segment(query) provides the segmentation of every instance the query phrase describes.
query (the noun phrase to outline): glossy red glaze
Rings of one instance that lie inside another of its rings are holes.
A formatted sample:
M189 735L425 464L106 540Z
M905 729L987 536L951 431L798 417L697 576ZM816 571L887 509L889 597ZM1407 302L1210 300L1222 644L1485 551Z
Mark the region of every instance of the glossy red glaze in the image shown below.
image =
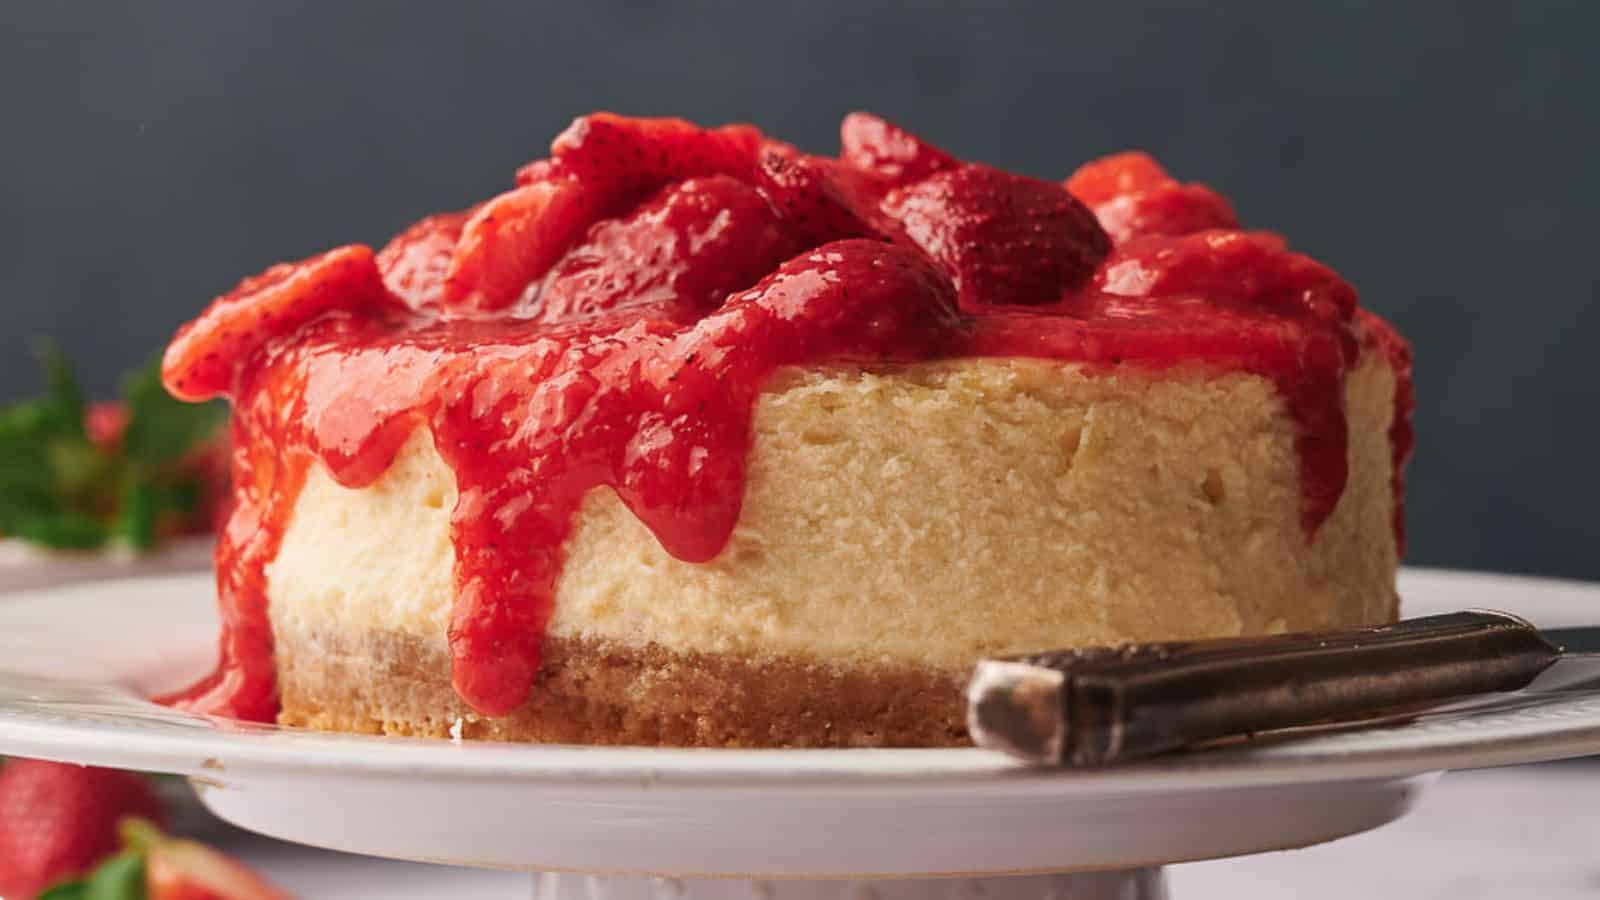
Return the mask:
M595 223L583 242L569 250L529 299L535 318L553 324L580 320L603 312L628 309L687 324L713 311L728 295L752 285L802 248L755 189L727 175L690 178L665 187L625 215Z
M1087 164L1066 181L1066 188L1079 200L1090 207L1110 238L1120 244L1144 236L1179 236L1207 229L1232 229L1239 225L1232 207L1224 197L1202 184L1179 184L1147 154L1135 151L1118 154Z
M841 160L849 165L897 185L924 178L936 172L954 167L960 163L951 155L877 116L858 112L847 115L841 125Z
M741 125L704 131L679 120L633 120L600 113L580 120L555 141L552 157L523 168L520 186L468 213L424 219L375 257L350 247L242 284L180 333L165 361L168 386L185 397L226 394L234 401L236 508L218 546L224 660L215 674L173 703L248 719L269 719L276 711L264 574L311 463L320 460L340 483L356 488L381 476L413 429L424 424L459 483L452 519L458 587L449 630L455 688L470 705L489 716L507 713L528 697L572 519L587 491L609 486L675 557L704 562L720 552L739 516L753 407L764 380L779 366L1025 355L1083 363L1092 371L1189 365L1271 378L1297 423L1308 540L1337 503L1346 479L1343 379L1365 352L1383 352L1408 374L1406 345L1380 320L1357 309L1353 290L1332 272L1264 233L1234 231L1227 204L1206 188L1176 185L1149 157L1128 154L1090 165L1064 187L958 161L884 121L858 113L845 121L843 158L810 157ZM1393 435L1397 464L1409 452L1409 382L1402 378Z
M479 208L475 207L465 211L432 215L424 218L394 237L377 255L376 262L384 283L390 292L415 310L439 307L452 260L466 224L474 218Z
M240 362L253 357L269 343L294 333L296 329L321 316L331 314L364 314L402 305L384 286L371 248L349 244L298 263L277 265L240 283L232 292L215 300L202 316L182 327L170 343L163 357L163 380L170 393L182 400L204 400L220 395L237 395L233 381L245 371Z

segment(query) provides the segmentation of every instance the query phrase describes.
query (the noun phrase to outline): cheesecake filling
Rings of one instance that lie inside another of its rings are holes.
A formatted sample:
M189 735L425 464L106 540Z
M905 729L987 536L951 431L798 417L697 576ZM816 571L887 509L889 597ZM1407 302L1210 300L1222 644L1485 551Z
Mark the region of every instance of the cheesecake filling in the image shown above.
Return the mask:
M774 376L796 367L905 365L938 360L1029 358L1066 362L1103 377L1187 370L1253 376L1271 383L1295 427L1301 540L1316 541L1350 479L1346 382L1363 361L1380 360L1394 378L1389 432L1396 529L1402 464L1409 451L1409 350L1384 322L1358 308L1354 291L1332 271L1265 233L1239 230L1227 203L1204 186L1178 184L1144 156L1125 155L1090 164L1062 185L960 161L873 116L846 119L840 158L811 157L742 125L704 130L684 122L594 115L578 119L508 192L464 212L423 219L381 251L351 245L248 279L178 333L165 356L165 383L181 398L229 397L234 406L235 508L217 547L223 655L216 673L171 702L204 712L267 721L278 713L267 569L279 555L290 517L313 470L350 489L374 485L420 432L450 472L451 603L446 624L451 683L463 703L486 718L512 714L532 692L567 561L565 547L588 497L607 491L674 561L705 565L724 552L741 521L757 400Z

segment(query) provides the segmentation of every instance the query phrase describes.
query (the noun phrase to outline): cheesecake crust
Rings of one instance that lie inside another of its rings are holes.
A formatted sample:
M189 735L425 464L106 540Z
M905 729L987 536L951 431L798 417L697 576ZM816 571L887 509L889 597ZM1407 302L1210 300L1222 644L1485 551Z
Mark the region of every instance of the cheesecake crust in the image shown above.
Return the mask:
M967 745L961 688L967 673L901 664L862 666L785 657L749 658L571 638L546 640L542 668L530 699L507 717L489 718L474 713L452 690L446 642L392 631L320 629L277 634L277 672L281 703L279 724L331 731L444 738L460 723L459 736L466 739L550 743L716 747L923 747Z

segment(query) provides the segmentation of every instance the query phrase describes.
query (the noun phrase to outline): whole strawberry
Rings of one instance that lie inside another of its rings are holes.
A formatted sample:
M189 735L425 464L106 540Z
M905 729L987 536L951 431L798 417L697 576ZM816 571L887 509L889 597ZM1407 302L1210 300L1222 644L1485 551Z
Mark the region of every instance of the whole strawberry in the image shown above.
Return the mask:
M117 822L128 815L160 821L163 808L142 777L128 772L27 759L13 759L0 766L0 897L16 900L30 897L59 881L82 874L119 849Z

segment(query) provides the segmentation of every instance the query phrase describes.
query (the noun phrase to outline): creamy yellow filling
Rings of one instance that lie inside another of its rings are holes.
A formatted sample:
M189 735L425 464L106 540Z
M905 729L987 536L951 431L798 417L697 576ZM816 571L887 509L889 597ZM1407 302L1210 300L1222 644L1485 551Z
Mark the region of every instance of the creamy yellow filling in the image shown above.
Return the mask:
M1350 476L1343 498L1310 544L1301 526L1301 489L1291 421L1273 384L1259 377L1192 372L1088 374L1071 365L1033 360L967 360L872 370L791 370L774 379L758 402L744 508L733 539L715 560L696 565L671 558L607 488L590 492L569 539L550 633L695 651L792 655L866 663L884 660L963 668L979 655L1129 640L1215 636L1377 622L1395 615L1389 443L1394 378L1382 361L1370 359L1347 382ZM449 521L456 485L425 430L417 432L385 475L364 490L345 489L314 465L269 574L270 613L279 624L392 630L444 638L453 588Z

